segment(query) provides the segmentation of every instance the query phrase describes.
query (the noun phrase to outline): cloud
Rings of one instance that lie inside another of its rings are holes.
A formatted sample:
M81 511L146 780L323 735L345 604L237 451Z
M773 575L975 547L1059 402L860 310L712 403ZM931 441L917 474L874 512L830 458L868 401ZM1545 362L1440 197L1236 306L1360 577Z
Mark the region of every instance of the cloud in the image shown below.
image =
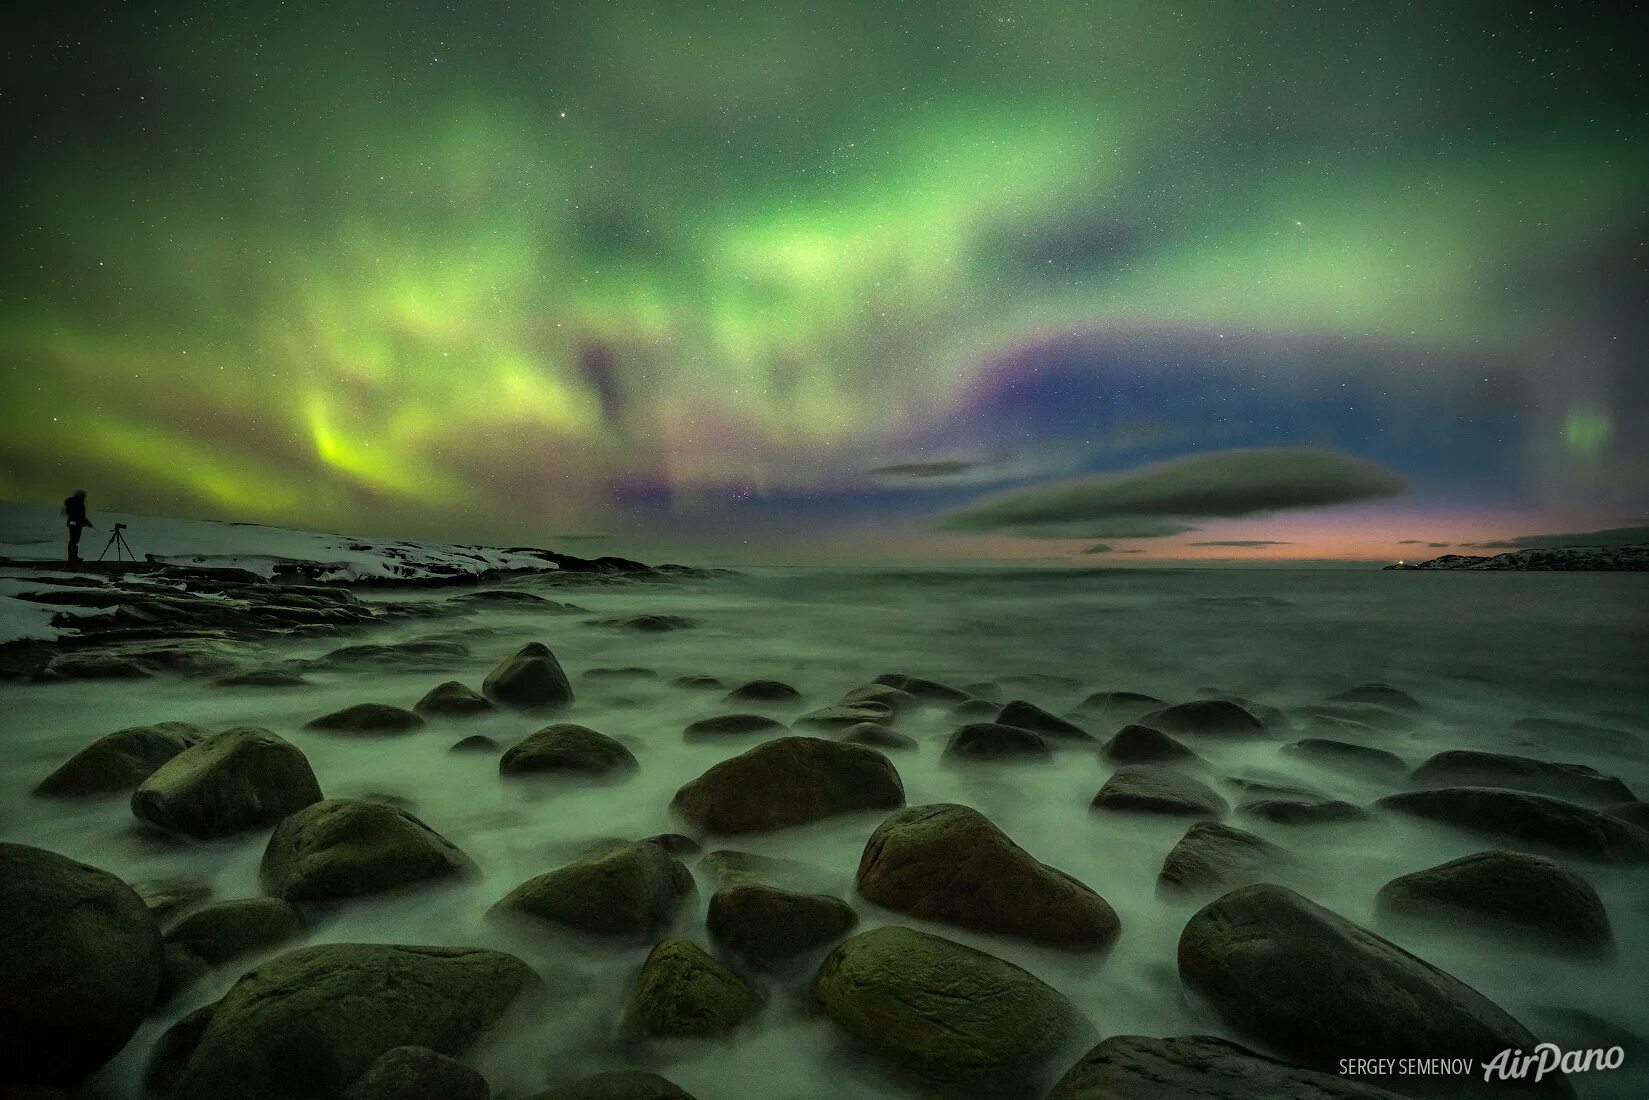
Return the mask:
M1199 547L1233 547L1254 548L1292 544L1286 541L1264 540L1216 540L1210 541L1193 542L1188 545Z
M1649 544L1649 526L1631 526L1603 529L1589 532L1543 535L1521 536L1509 541L1506 545L1522 548L1576 546L1616 546L1638 544Z
M1232 449L1188 456L1131 472L1045 485L999 494L942 517L938 526L945 530L1010 532L1045 538L1096 538L1163 537L1196 529L1188 524L1193 519L1246 517L1287 509L1344 504L1393 496L1407 487L1403 478L1373 463L1323 448Z
M1432 542L1425 544L1431 548L1447 548L1452 544L1445 542Z
M1495 540L1484 542L1471 542L1459 544L1463 547L1481 549L1515 549L1520 548L1519 542L1508 540Z
M1405 539L1403 540L1399 540L1398 545L1421 545L1425 540L1415 539Z
M1080 552L1084 554L1096 554L1113 552L1114 548L1110 545L1105 543L1100 543L1088 547Z

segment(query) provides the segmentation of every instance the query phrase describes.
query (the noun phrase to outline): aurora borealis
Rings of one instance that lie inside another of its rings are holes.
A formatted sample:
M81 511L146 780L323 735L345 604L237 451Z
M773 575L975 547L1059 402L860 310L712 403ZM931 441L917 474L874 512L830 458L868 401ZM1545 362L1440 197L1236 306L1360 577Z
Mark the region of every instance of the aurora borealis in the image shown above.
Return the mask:
M0 268L0 498L52 501L83 485L97 507L357 531L552 544L558 535L608 533L615 551L748 558L1071 557L1102 542L1141 561L1205 557L1396 559L1415 541L1455 544L1642 524L1649 513L1644 243L1648 124L1624 6L1366 5L1049 3L76 5L14 17L4 45L4 258ZM1185 513L1174 531L959 529L985 498L1277 449L1379 467L1404 487L1288 508Z

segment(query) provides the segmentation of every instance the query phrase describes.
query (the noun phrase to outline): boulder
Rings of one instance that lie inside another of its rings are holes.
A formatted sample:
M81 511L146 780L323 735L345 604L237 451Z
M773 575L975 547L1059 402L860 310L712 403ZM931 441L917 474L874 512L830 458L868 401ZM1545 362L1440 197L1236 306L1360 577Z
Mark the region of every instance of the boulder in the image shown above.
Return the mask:
M875 749L895 751L915 750L920 747L913 738L897 732L878 722L868 721L855 724L844 730L841 735L841 740L846 743L862 745Z
M651 668L636 666L623 666L621 667L596 667L585 670L581 675L583 679L605 681L648 681L657 679L657 672Z
M1105 691L1091 694L1077 706L1078 713L1098 720L1131 722L1166 705L1164 700L1142 693L1123 691Z
M968 698L967 693L955 688L935 681L898 674L884 674L876 677L874 683L899 689L925 702L943 704L960 702Z
M1192 762L1201 760L1195 752L1161 731L1148 726L1130 724L1124 726L1101 747L1101 753L1107 759L1120 763L1165 763L1177 761Z
M716 716L691 722L683 731L683 738L688 741L698 741L772 734L788 730L783 723L763 715L740 713Z
M379 703L360 703L313 719L305 724L305 729L353 733L384 734L408 732L422 727L425 721L418 714L400 707Z
M448 1056L422 1046L400 1046L384 1051L342 1095L341 1100L490 1100L491 1092L486 1079L479 1072Z
M686 675L673 678L669 682L670 686L688 690L719 690L724 688L725 684L718 678L706 675Z
M1206 784L1171 768L1149 764L1130 764L1117 769L1093 797L1091 806L1099 809L1193 816L1220 817L1229 808L1224 798Z
M1224 1039L1207 1036L1157 1038L1121 1034L1105 1040L1082 1057L1049 1092L1045 1100L1331 1100L1399 1100L1397 1094L1332 1073L1320 1072L1269 1058Z
M1002 707L995 720L998 724L1030 730L1055 741L1089 741L1094 739L1087 731L1041 708L1023 700L1013 700Z
M286 688L305 686L310 683L301 673L291 668L272 666L259 666L223 675L212 681L215 686L230 687Z
M869 836L855 879L861 896L888 909L974 931L1016 937L1044 945L1074 950L1099 950L1109 945L1121 929L1117 915L1102 896L1064 872L1037 861L978 811L962 805L940 804L907 808L890 816Z
M1283 746L1282 752L1327 768L1378 777L1393 777L1407 772L1407 764L1396 754L1380 749L1333 739L1321 738L1307 738Z
M817 708L802 715L795 720L795 727L810 727L826 730L840 731L864 722L885 722L893 717L893 709L885 703L864 702L850 705L840 704Z
M61 652L52 657L38 675L39 679L138 679L154 677L155 673L133 656L114 652L86 649Z
M152 773L177 755L207 737L207 731L191 723L165 722L152 725L128 727L106 735L82 749L33 788L36 795L51 797L74 797L132 791Z
M1606 804L1632 800L1636 797L1628 786L1618 778L1604 775L1585 765L1548 762L1514 755L1468 750L1451 750L1436 754L1414 769L1412 778L1417 785L1425 787L1479 786L1514 789L1587 803Z
M499 761L500 775L517 775L533 773L554 773L590 776L622 777L636 771L639 766L632 752L616 739L579 725L568 723L556 723L539 730L505 751Z
M493 906L493 914L522 914L584 931L639 941L651 940L675 915L683 900L695 891L692 876L684 865L657 843L625 843L527 880Z
M133 881L130 885L158 921L181 912L211 897L213 892L211 884L203 879L185 876Z
M561 1082L547 1091L536 1094L529 1100L695 1100L692 1096L661 1076L646 1071L612 1071Z
M409 812L394 806L370 800L337 798L317 802L284 818L274 829L260 864L260 881L265 892L292 901L331 900L357 896L457 874L469 868L469 861L457 848Z
M811 986L812 996L823 1012L852 1037L929 1088L947 1096L1030 1095L1046 1085L1074 1045L1083 1042L1092 1030L1063 995L1017 965L970 947L906 927L888 926L862 933L837 946L822 963Z
M836 872L805 862L732 849L722 848L706 853L697 864L697 870L722 887L747 884L763 884L804 891L824 889L841 877Z
M942 759L951 762L1025 760L1044 760L1050 758L1052 750L1040 734L1020 728L992 722L977 722L960 727L951 736L942 754Z
M958 703L949 710L949 718L961 723L988 722L994 721L1001 708L999 703L979 698L974 698Z
M1605 812L1612 816L1645 829L1649 829L1649 802L1638 801L1621 803L1607 807Z
M429 716L462 717L493 710L493 704L483 696L456 680L448 680L431 689L413 705L418 714Z
M802 699L801 693L791 685L780 681L768 679L751 680L728 692L723 699L723 703L734 704L752 702L775 703L800 703Z
M184 917L164 933L165 942L185 949L208 965L217 966L249 954L265 950L301 935L304 929L303 916L291 903L280 898L261 897L228 901L209 906Z
M1450 787L1394 794L1378 800L1378 806L1485 835L1547 847L1605 862L1624 863L1649 861L1649 831L1617 818L1564 800L1529 793L1481 787Z
M1282 825L1304 825L1362 820L1371 815L1362 807L1342 800L1276 798L1249 801L1239 806L1239 812Z
M657 944L644 962L625 1019L625 1029L655 1038L709 1037L726 1034L758 1012L763 999L741 979L689 940L668 937Z
M454 743L447 751L457 753L489 753L496 752L499 747L498 742L489 736L477 734L473 734L465 737Z
M257 727L235 727L211 736L172 758L144 780L131 797L132 812L139 820L161 829L198 837L228 834L273 823L291 813L321 800L321 790L306 758L297 747L268 731Z
M678 790L671 807L696 828L713 834L737 834L765 831L799 825L846 813L896 808L905 802L900 776L885 755L862 746L806 737L792 736L766 742L716 765Z
M1225 699L1199 699L1162 708L1137 717L1137 723L1170 733L1222 735L1254 735L1264 732L1264 727L1260 720L1239 704Z
M1371 704L1395 710L1417 711L1421 709L1420 703L1408 693L1383 682L1369 682L1328 697L1324 702L1331 704Z
M373 944L329 944L292 951L262 965L239 979L217 1004L183 1018L158 1045L148 1081L173 1100L302 1100L338 1094L363 1077L386 1051L416 1045L450 1056L461 1054L490 1029L534 978L529 967L511 955L484 949Z
M1233 1028L1310 1067L1333 1073L1342 1058L1467 1057L1483 1064L1506 1048L1532 1051L1538 1040L1513 1018L1466 984L1363 928L1281 886L1262 884L1240 888L1210 903L1191 918L1179 938L1178 961L1181 980ZM1458 1095L1472 1095L1473 1078L1451 1078ZM1563 1094L1560 1084L1547 1091Z
M1287 857L1281 848L1249 832L1214 821L1199 821L1192 824L1166 857L1158 877L1158 891L1162 893L1216 891L1253 883L1269 876Z
M573 693L565 674L552 652L543 643L533 642L524 645L515 653L501 661L485 678L482 691L487 698L501 705L525 709L553 708L566 706L573 701Z
M724 887L711 896L707 921L708 930L717 941L750 966L765 967L779 964L838 940L857 923L857 915L849 905L832 895L798 893L767 885L750 883Z
M589 620L589 625L594 625L634 631L644 633L662 633L692 628L698 625L696 620L682 616L663 614L648 614L636 616Z
M9 931L0 941L0 1080L7 1083L49 1085L71 1091L126 1044L149 1010L162 984L163 946L157 922L140 897L122 881L106 872L39 848L0 842L0 907Z
M422 638L387 644L358 644L335 649L310 663L324 669L336 671L384 671L388 672L437 671L469 659L471 650L462 642L440 638Z
M891 686L879 684L870 684L853 689L844 695L840 701L843 705L853 705L861 703L872 703L888 707L893 715L897 715L915 709L923 702L913 694Z
M1609 953L1613 944L1611 925L1603 903L1588 881L1546 857L1502 851L1484 851L1393 879L1377 893L1378 912L1385 919L1430 919L1461 927L1461 917L1494 931L1509 932L1553 946L1595 953Z

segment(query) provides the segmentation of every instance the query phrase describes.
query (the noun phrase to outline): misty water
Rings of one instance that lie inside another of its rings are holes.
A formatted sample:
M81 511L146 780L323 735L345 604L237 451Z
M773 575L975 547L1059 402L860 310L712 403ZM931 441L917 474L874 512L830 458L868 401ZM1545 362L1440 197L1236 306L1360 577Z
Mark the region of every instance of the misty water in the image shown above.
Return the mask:
M646 950L542 926L527 931L483 919L486 908L520 882L587 853L600 839L679 831L668 804L677 787L754 742L684 743L683 725L713 714L754 709L787 719L799 710L720 703L721 693L668 686L675 675L784 679L819 706L887 671L959 685L1005 679L1001 699L1023 698L1062 714L1093 690L1131 690L1182 702L1212 688L1287 708L1375 679L1407 690L1424 704L1416 729L1375 739L1412 765L1445 748L1485 748L1590 765L1649 792L1649 584L1638 574L1410 574L1330 570L1000 570L982 571L766 570L738 578L615 586L512 584L588 608L593 616L479 610L401 622L362 636L264 643L271 659L314 656L343 644L463 632L474 658L447 667L367 673L312 673L309 688L227 688L191 680L1 685L4 839L40 845L131 880L204 878L220 900L259 894L257 870L267 832L181 845L138 832L123 797L85 803L32 799L29 788L82 745L118 727L169 720L267 726L304 749L327 795L393 794L476 861L477 877L340 903L317 912L307 942L362 941L495 946L525 957L546 980L471 1056L500 1097L528 1095L553 1079L610 1068L654 1068L699 1097L915 1096L807 1007L807 968L751 978L769 1001L757 1019L728 1040L627 1043L617 1026ZM1175 972L1175 941L1200 901L1157 897L1156 875L1187 819L1091 811L1088 801L1113 769L1093 748L1059 749L1049 764L942 766L939 753L957 722L937 707L896 719L921 749L892 754L911 804L948 801L976 806L1032 854L1095 887L1121 915L1122 936L1107 955L1070 954L908 919L855 898L852 873L879 813L709 844L801 861L815 869L784 885L837 893L858 909L861 928L910 923L1013 960L1070 996L1098 1034L1236 1034L1187 998ZM1468 926L1420 931L1378 925L1373 894L1392 877L1495 845L1481 837L1389 814L1340 825L1281 826L1232 813L1224 819L1275 841L1300 857L1282 881L1463 979L1543 1035L1570 1046L1609 1046L1643 1027L1644 974L1649 972L1649 897L1642 868L1572 862L1607 903L1619 950L1615 960L1591 963L1505 946ZM528 639L551 645L579 696L563 717L628 741L642 766L626 783L603 786L498 776L495 755L448 754L459 737L482 732L508 746L546 721L504 712L466 719L435 719L414 734L371 738L304 731L305 720L358 701L410 704L442 679L478 683L495 662ZM1364 805L1398 787L1316 767L1278 752L1301 732L1240 741L1185 737L1221 776L1271 777ZM258 957L221 969L153 1017L98 1079L112 1095L133 1096L154 1038L183 1013L215 998ZM1637 747L1543 741L1511 727L1525 717L1568 719L1635 732ZM586 618L655 612L691 616L696 628L650 635L588 624ZM703 915L715 882L700 872L697 893L671 930L709 946ZM656 682L584 679L587 668L653 668ZM1576 1079L1581 1095L1615 1095L1624 1077ZM451 590L363 595L365 599L445 601ZM1072 687L1011 684L1027 673L1070 678Z

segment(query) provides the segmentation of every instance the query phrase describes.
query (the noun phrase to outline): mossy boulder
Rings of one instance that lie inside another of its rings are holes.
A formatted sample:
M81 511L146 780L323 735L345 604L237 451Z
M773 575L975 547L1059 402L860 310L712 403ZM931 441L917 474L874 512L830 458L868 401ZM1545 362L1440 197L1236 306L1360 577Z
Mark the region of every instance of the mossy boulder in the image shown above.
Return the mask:
M1212 698L1195 700L1173 705L1149 712L1136 719L1137 723L1171 733L1240 736L1261 734L1265 726L1255 715L1238 703L1225 699Z
M690 941L671 937L658 943L644 961L625 1019L626 1029L653 1038L709 1037L726 1034L761 1010L762 998L739 977Z
M519 775L535 773L547 773L616 778L635 772L639 766L632 752L616 739L580 725L569 723L556 723L539 730L505 751L498 763L501 775Z
M1613 948L1612 928L1604 905L1593 887L1581 876L1548 858L1505 851L1484 851L1398 877L1385 885L1377 895L1377 912L1386 920L1427 920L1445 922L1457 930L1483 930L1539 942L1551 947L1607 955Z
M524 709L550 709L569 705L573 700L573 692L564 671L550 649L542 643L532 642L525 645L494 667L484 680L482 692L487 698L501 705Z
M685 866L660 845L652 842L623 843L526 881L494 905L493 914L520 914L588 932L640 941L651 939L672 920L685 898L695 891L692 876Z
M1469 750L1451 750L1436 754L1414 769L1412 777L1416 785L1432 788L1439 787L1472 786L1506 788L1593 804L1607 804L1633 800L1636 796L1620 778L1605 775L1585 765L1570 763L1556 763L1513 755Z
M404 733L421 728L425 721L419 714L401 707L380 703L361 703L349 706L311 720L304 725L306 729L345 733L378 734Z
M1106 1039L1083 1056L1050 1091L1045 1100L1295 1100L1400 1100L1395 1093L1332 1073L1320 1072L1266 1057L1227 1040L1209 1036L1155 1037L1120 1035Z
M493 704L482 695L456 680L449 680L432 688L414 704L413 710L423 716L464 717L493 710Z
M268 842L259 869L264 891L290 901L332 900L373 893L413 883L455 875L470 867L468 859L452 844L405 809L374 800L340 798L323 800L287 816L277 825Z
M1389 795L1377 801L1381 807L1500 839L1565 852L1602 862L1631 863L1649 861L1649 831L1619 818L1561 799L1524 792L1478 787L1448 787Z
M162 987L163 948L159 926L139 895L113 875L41 848L0 842L0 909L10 930L0 941L0 1082L45 1085L72 1090L122 1048L133 1035Z
M1002 707L995 720L999 724L1030 730L1055 741L1070 741L1083 742L1093 740L1092 735L1082 728L1035 705L1023 700L1013 700Z
M106 735L82 749L33 788L35 794L48 797L72 797L131 792L155 771L180 753L198 743L208 735L206 730L192 723L164 722L151 725L128 727Z
M622 1069L563 1081L546 1091L534 1095L530 1100L695 1100L692 1096L665 1078L651 1072Z
M844 901L831 895L799 893L760 883L749 883L721 888L710 899L707 928L716 941L750 966L765 967L780 964L840 939L857 921L857 914Z
M1110 776L1091 801L1091 806L1098 809L1188 816L1219 817L1229 808L1225 799L1206 783L1168 767L1150 764L1130 764L1120 768Z
M166 930L163 937L167 944L182 947L209 965L220 965L252 953L268 949L301 935L305 925L302 915L294 905L281 898L260 897L234 900L213 904L189 914Z
M446 1055L422 1046L401 1046L384 1051L342 1095L341 1100L490 1100L491 1091L486 1080L478 1071Z
M1041 734L1018 727L988 721L967 724L955 730L947 743L942 755L944 761L955 763L1023 760L1040 761L1052 757L1051 748Z
M1199 821L1192 824L1166 857L1158 877L1159 893L1222 891L1261 880L1287 862L1287 854L1278 846L1250 832L1214 821Z
M764 715L745 713L736 713L715 716L695 721L687 725L683 731L683 739L689 741L705 741L732 738L742 738L760 735L773 735L786 732L787 728L783 723Z
M703 832L726 835L775 830L853 812L890 809L904 804L903 785L892 763L882 754L866 747L809 737L793 736L772 740L717 764L678 790L671 806L681 817Z
M131 806L137 819L163 830L199 837L227 834L267 825L322 799L320 787L306 757L297 747L269 731L256 727L237 727L217 733L183 751L148 776L132 795Z

